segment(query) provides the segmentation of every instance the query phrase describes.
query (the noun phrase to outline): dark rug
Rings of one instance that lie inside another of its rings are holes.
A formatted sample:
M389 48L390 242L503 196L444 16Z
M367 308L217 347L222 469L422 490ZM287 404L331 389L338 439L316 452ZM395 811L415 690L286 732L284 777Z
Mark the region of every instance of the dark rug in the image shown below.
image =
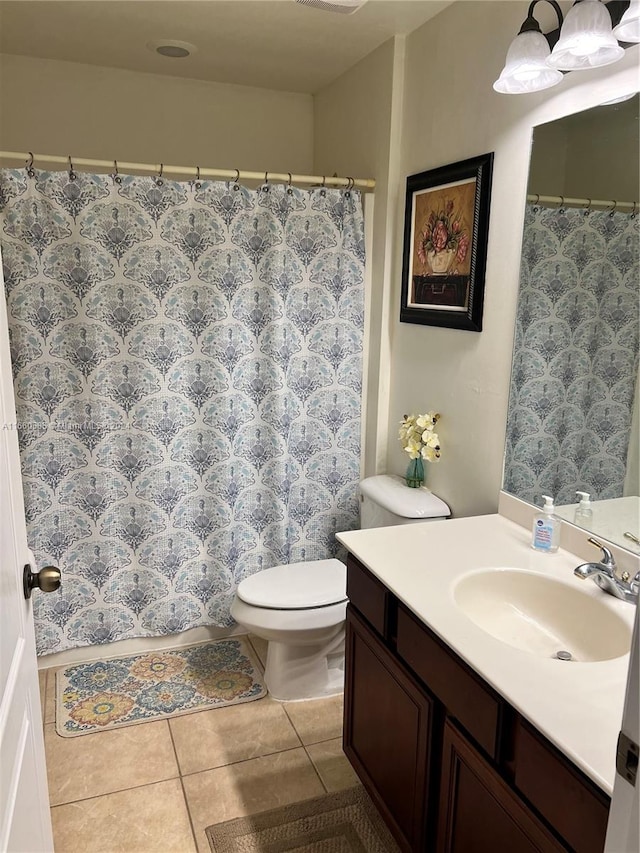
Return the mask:
M219 823L205 829L213 853L305 853L399 853L399 849L367 794L361 785L344 791L332 793L250 816Z

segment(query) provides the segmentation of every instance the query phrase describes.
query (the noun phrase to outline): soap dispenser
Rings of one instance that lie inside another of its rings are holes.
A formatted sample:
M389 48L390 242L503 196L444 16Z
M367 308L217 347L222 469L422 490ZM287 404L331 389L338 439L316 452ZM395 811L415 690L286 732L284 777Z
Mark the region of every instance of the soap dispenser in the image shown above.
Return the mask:
M537 550L549 553L557 552L559 546L560 530L561 523L559 518L554 515L554 504L553 497L546 495L542 495L545 502L541 512L539 512L534 516L533 527L532 547Z
M589 493L580 491L576 491L576 495L580 499L575 511L574 521L577 525L588 528L593 520L593 512L591 508L590 497Z

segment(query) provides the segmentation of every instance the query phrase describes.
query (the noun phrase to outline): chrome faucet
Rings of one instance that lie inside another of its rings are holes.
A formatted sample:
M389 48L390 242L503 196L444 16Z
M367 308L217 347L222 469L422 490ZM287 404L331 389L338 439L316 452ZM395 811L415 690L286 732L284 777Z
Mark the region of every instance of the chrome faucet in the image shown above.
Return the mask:
M622 600L637 604L640 590L640 570L630 582L630 573L624 571L619 577L616 573L616 565L613 555L609 549L597 540L589 537L588 542L602 550L601 562L588 562L580 565L574 569L574 574L581 579L592 578L602 590Z

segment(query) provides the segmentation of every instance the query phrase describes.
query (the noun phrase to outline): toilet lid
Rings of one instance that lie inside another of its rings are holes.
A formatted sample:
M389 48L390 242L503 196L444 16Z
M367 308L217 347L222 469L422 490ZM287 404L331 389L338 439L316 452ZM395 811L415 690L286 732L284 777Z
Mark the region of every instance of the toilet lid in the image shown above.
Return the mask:
M451 515L451 511L448 505L441 499L424 486L418 489L407 488L404 478L394 475L377 475L364 479L360 484L360 491L380 507L402 518L413 519L445 518Z
M238 597L247 604L264 608L288 610L293 609L304 609L326 606L346 601L346 566L338 559L329 559L280 565L261 571L241 581L237 590Z

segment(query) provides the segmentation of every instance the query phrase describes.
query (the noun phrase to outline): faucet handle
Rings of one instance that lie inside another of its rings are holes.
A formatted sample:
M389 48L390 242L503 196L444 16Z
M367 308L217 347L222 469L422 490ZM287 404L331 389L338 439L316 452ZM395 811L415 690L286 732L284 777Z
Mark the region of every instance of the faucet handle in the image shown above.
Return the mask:
M599 541L592 537L589 537L588 542L596 547L600 548L602 552L600 563L605 567L609 569L612 573L615 572L616 566L615 560L611 551Z

